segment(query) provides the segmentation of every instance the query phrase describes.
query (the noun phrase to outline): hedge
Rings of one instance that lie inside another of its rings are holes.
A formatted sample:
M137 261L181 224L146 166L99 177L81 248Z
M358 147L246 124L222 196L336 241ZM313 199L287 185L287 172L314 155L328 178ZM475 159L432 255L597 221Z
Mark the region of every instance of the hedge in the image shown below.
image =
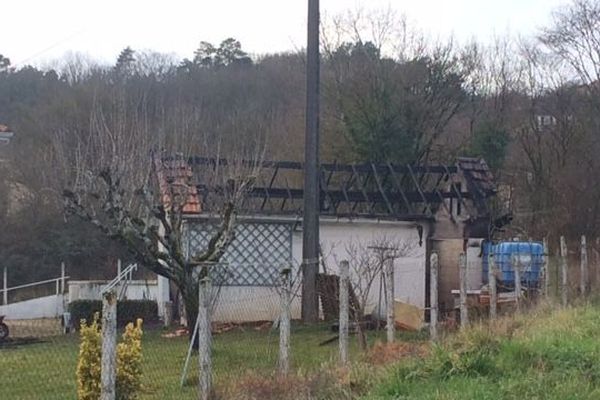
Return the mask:
M117 325L124 326L130 322L135 322L137 318L143 319L144 323L150 323L158 321L158 311L157 302L150 300L123 300L117 302ZM91 321L95 313L102 314L102 302L99 300L79 300L69 303L68 308L71 315L72 325L79 329L81 319Z

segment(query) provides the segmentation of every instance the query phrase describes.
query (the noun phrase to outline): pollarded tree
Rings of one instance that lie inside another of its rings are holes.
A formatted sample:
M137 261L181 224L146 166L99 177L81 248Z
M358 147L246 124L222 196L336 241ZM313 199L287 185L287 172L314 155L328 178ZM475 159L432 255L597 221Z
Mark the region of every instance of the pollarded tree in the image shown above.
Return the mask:
M201 177L203 185L221 188L222 202L219 228L203 250L195 254L186 254L185 214L197 198L195 183L189 179L190 171L186 157L180 153L177 157L164 158L182 150L208 153L210 149L195 147L194 136L185 134L166 136L154 135L145 128L143 116L125 112L121 108L126 102L118 98L107 115L100 109L94 110L89 134L80 138L75 152L69 156L71 173L71 181L64 193L66 211L97 227L104 235L125 245L140 265L159 275L166 277L176 285L183 299L189 326L195 326L198 310L198 279L209 272L209 266L219 261L233 238L237 211L257 172L257 164L242 163L230 158L227 166L216 168L206 167ZM168 152L152 155L152 149L169 148Z

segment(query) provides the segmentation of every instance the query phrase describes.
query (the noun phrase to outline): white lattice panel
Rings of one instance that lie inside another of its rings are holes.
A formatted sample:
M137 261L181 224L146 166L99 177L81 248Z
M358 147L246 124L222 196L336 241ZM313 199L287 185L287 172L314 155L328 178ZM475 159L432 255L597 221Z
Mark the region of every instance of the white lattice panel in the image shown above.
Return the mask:
M214 271L213 279L222 285L231 286L278 286L280 268L285 265L290 265L292 258L292 234L291 225L275 223L239 223L235 229L235 236L221 260L222 266ZM188 237L188 255L201 252L206 248L211 238L217 230L218 225L207 223L195 223L189 226L187 231Z

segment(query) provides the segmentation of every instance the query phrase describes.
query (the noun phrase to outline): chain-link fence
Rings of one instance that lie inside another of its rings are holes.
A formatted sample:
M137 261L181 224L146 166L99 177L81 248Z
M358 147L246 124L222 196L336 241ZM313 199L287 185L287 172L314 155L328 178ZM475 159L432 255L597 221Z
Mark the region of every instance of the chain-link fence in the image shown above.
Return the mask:
M390 274L385 259L369 265L350 259L343 271L344 260L322 267L317 282L320 311L320 323L308 325L301 323L301 270L298 264L269 266L268 270L277 272L267 280L248 282L256 266L240 264L214 265L198 285L198 324L186 317L184 301L172 305L172 325L166 326L160 317L154 281L125 280L114 287L116 299L116 347L114 360L117 397L122 392L124 385L133 385L138 399L196 399L204 393L220 398L351 398L350 381L339 374L342 362L371 362L373 342L393 339L418 343L429 340L427 332L401 332L407 327L399 322L411 315L405 305L389 298L388 293L394 293L394 282L412 278L416 266L399 264ZM69 282L64 272L55 282L39 284L52 286L45 293L17 294L18 289L8 288L7 303L16 308L28 302L22 318L6 317L3 323L9 329L8 337L0 342L0 399L94 399L94 393L84 396L83 389L93 387L100 390L104 337L78 329L81 318L89 325L103 308L101 300L68 301L94 287L106 288L106 282ZM594 243L583 246L574 240L566 243L566 251L561 254L560 243L550 243L546 249L541 280L524 302L544 296L560 306L565 288L568 302L576 302L600 289L600 257ZM457 327L445 322L452 317L432 307L426 307L425 314L437 315L440 322L432 336ZM140 348L136 348L136 326L125 327L139 318L143 320ZM489 302L478 314L470 307L471 322L489 317ZM106 326L106 311L97 322ZM347 276L350 283L346 288L340 275ZM202 380L202 371L208 371L210 380ZM500 288L498 297L506 295L506 288ZM428 295L437 294L432 284ZM386 358L390 350L384 350L380 356ZM368 290L361 286L360 282L368 282ZM484 298L485 284L479 294Z
M370 312L377 309L377 301L372 301L368 312L362 309L357 298L359 291L350 284L344 293L336 266L318 276L318 290L322 321L308 326L300 322L301 300L301 273L299 265L273 267L278 276L262 284L243 285L230 279L231 265L213 266L208 276L207 317L210 321L210 336L206 340L207 330L203 328L203 291L200 283L198 324L185 328L186 314L173 305L173 324L166 327L158 316L159 304L153 299L155 282L147 282L144 290L123 271L123 280L113 285L114 310L107 309L107 303L96 299L69 301L77 290L79 294L96 286L104 295L109 288L106 282L68 282L60 281L51 301L62 303L45 318L7 318L4 322L10 331L7 338L0 342L0 399L94 399L104 384L102 370L105 366L107 335L112 322L117 327L113 340L117 347L112 350L116 394L124 393L124 385L133 385L139 399L197 399L206 389L201 378L202 365L206 368L205 345L209 346L210 394L220 398L296 398L293 391L305 398L340 384L340 376L334 376L340 365L340 356L354 362L364 358L356 332L362 329L368 344L385 339L385 299L380 298L381 318L372 318ZM127 330L126 325L143 319L139 358L135 345L135 324ZM346 315L346 322L342 322L342 340L349 336L347 347L340 348L340 311ZM127 297L139 291L149 298L134 300ZM48 307L48 296L32 299ZM280 380L287 376L295 386L293 390ZM340 294L347 300L347 307L340 307ZM80 326L82 319L88 327L96 320L91 330ZM21 302L9 300L9 305L18 306ZM106 320L115 312L117 317L111 322ZM235 265L236 270L247 266ZM363 320L357 320L360 311Z

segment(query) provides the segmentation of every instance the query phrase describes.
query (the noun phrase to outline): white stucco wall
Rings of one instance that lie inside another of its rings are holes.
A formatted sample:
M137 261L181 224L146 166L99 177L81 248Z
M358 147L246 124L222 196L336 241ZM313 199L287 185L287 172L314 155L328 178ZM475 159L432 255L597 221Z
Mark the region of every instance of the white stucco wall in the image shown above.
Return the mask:
M0 306L0 315L4 315L7 320L23 320L47 318L55 318L61 316L64 312L64 296L60 294L36 298L7 305Z
M396 246L402 248L405 243L411 243L407 256L396 259L394 265L394 298L421 308L425 307L426 246L427 227L423 224L422 245L419 245L419 236L415 222L394 222L365 220L341 221L321 220L320 238L326 264L331 271L337 274L337 266L340 261L351 258L347 250L348 245L357 245L363 248L385 241L392 247ZM366 312L370 312L378 308L380 293L380 280L376 279L371 288ZM302 232L297 232L294 236L294 256L299 255L296 259L301 260L302 242ZM381 292L381 305L385 304L385 296Z
M68 281L68 301L71 302L77 300L102 300L101 292L102 288L108 284L108 281ZM156 280L136 280L132 281L129 281L127 287L124 297L125 299L134 300L156 300L158 293L158 286ZM117 292L120 293L120 286L117 286Z
M358 245L364 248L385 238L389 245L411 243L409 255L396 260L394 265L395 283L395 299L423 308L425 304L426 250L427 227L423 225L422 246L419 246L419 237L415 222L382 222L366 220L345 221L321 219L320 238L323 248L325 261L329 273L337 274L339 262L350 258L346 248L350 245ZM276 319L279 312L279 296L275 288L259 287L234 287L222 287L214 317L215 321L233 321L237 322L271 320ZM293 233L292 242L292 254L295 266L294 276L299 279L299 268L302 258L302 231L298 230ZM366 311L370 313L377 310L380 296L380 280L376 279L372 286ZM299 281L295 289L295 296L292 305L292 318L300 319L301 311L300 290ZM384 294L381 294L382 309L385 303Z
M481 289L482 285L482 270L483 272L481 253L481 247L482 239L471 239L468 241L467 254L466 252L467 260L467 286L468 290L477 290Z

